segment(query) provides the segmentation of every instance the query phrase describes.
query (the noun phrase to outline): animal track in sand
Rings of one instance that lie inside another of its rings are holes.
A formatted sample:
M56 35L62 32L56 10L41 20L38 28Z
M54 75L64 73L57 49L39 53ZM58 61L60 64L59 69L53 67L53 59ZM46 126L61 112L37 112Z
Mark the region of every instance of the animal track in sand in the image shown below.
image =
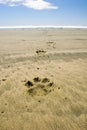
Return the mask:
M25 84L26 87L27 85L28 89L27 91L29 95L34 96L43 96L48 94L53 91L54 91L55 86L53 81L52 83L50 80L51 79L46 78L42 78L42 79L38 77L36 77L31 81L27 81Z
M50 42L47 42L48 47L54 48L55 50L56 47L56 43L52 41L48 41Z
M6 79L2 79L2 81L6 81Z
M39 50L36 51L36 52L38 56L41 56L45 54L47 52L45 50L41 49Z

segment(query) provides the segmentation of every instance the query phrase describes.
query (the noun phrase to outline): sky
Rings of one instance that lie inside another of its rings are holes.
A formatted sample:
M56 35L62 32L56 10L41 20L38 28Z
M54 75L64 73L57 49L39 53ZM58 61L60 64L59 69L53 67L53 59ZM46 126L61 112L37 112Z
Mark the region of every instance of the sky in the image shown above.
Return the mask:
M45 25L43 26L47 25L62 26L87 26L87 0L0 0L0 26L22 26L32 25L34 26Z

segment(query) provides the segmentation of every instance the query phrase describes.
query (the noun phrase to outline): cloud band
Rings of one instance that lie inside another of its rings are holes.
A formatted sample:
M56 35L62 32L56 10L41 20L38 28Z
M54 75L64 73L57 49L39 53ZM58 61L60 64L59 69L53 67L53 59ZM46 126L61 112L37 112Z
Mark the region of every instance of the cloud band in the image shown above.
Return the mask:
M58 9L58 7L53 5L53 4L44 0L0 0L0 4L7 4L9 6L17 6L22 5L28 7L28 8L32 8L37 10L50 9Z

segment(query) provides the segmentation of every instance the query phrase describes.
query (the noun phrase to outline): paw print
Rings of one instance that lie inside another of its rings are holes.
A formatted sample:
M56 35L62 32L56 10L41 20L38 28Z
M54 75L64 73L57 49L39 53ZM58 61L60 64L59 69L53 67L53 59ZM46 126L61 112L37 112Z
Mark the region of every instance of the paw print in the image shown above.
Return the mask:
M29 95L34 96L43 96L48 94L54 90L54 83L49 80L51 79L46 78L42 78L42 79L38 77L36 77L31 81L27 81L25 84L26 87L27 85Z

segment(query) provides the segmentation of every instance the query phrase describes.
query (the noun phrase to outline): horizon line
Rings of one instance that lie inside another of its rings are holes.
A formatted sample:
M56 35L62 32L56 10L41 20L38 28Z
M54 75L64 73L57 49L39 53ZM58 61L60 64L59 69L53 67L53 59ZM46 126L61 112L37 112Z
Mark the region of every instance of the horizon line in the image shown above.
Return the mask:
M72 29L74 28L81 29L87 29L87 26L64 26L60 25L62 26L50 25L37 25L39 26L35 25L25 25L17 26L13 25L15 26L0 26L0 29L27 29L32 28L30 29L39 28L67 28L65 29L69 28L73 28Z

